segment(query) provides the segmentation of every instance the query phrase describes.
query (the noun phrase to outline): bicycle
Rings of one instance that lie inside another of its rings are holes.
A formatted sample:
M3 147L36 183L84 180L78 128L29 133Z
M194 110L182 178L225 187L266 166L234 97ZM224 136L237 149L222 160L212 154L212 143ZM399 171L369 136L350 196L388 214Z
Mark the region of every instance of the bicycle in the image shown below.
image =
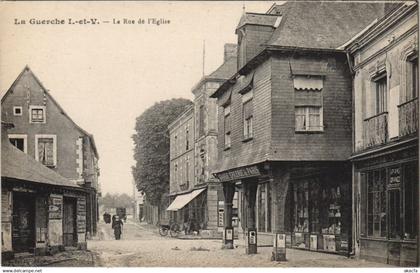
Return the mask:
M172 223L172 224L165 225L167 224L161 224L159 228L159 234L162 236L167 236L169 231L170 236L173 237L178 237L178 236L181 231L180 226L176 223Z

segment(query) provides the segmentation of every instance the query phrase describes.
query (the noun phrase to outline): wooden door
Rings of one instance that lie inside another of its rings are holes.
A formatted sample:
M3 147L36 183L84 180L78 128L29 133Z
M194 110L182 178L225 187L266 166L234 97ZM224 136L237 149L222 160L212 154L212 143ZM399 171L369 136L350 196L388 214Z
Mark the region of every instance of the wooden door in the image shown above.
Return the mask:
M14 251L18 252L31 251L35 246L35 201L34 197L28 194L14 193L13 196L13 217L12 246Z
M72 198L64 198L63 211L63 242L64 246L75 246L77 242L76 217L76 199Z

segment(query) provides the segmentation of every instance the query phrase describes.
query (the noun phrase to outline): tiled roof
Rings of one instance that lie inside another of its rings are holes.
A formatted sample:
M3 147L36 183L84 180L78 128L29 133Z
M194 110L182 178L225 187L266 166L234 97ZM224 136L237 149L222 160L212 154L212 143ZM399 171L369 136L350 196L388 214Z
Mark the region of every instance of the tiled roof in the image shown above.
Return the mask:
M82 189L80 186L63 177L56 172L46 167L15 147L8 141L7 136L2 136L1 149L1 177L23 180L36 183L48 184L50 185L72 187ZM1 134L5 134L4 130Z
M270 45L279 46L309 48L324 49L334 49L340 46L362 30L374 20L383 16L384 10L383 3L343 2L320 2L292 1L285 4L282 21L280 25L274 32L272 37L268 43Z

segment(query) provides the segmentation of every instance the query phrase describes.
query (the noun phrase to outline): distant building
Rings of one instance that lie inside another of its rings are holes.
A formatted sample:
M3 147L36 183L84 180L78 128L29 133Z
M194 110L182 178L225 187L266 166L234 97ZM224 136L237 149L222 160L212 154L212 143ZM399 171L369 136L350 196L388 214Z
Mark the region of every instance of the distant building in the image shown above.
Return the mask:
M1 100L2 112L2 118L14 124L14 128L8 131L9 141L19 149L47 167L88 190L90 194L86 201L87 211L86 220L87 232L92 235L96 233L96 223L98 219L98 211L97 200L100 193L98 178L99 174L98 161L99 157L93 136L77 125L66 113L29 68L25 67Z
M248 239L247 253L256 253L257 245L272 245L275 233L285 233L285 244L289 247L338 253L348 255L351 250L351 229L352 209L351 166L348 160L351 155L352 112L351 105L352 82L346 52L338 48L362 30L375 19L383 15L383 5L367 3L331 2L306 2L294 1L279 5L275 5L266 13L244 13L236 29L238 40L238 62L237 73L221 85L211 97L218 99L218 164L214 172L222 184L225 193L225 211L230 213L225 217L225 228L232 228L232 204L234 188L239 189L241 202L240 213L242 228L246 230Z
M194 105L184 111L174 122L169 125L170 137L170 195L173 201L167 210L174 211L172 218L182 225L190 220L196 222L204 230L210 230L214 234L223 230L223 193L220 185L212 174L218 158L217 151L217 138L218 134L217 117L217 108L216 99L209 97L219 86L236 71L236 44L226 44L224 50L224 63L209 75L202 78L192 89L194 96Z
M16 252L31 252L37 255L50 254L69 247L77 247L81 249L86 249L86 199L89 195L89 190L63 177L10 144L7 133L12 128L12 124L2 122L1 151L1 224L2 246L2 259L8 259L13 257Z
M419 218L419 194L418 143L419 103L418 99L419 89L418 49L418 6L414 1L401 4L367 29L346 46L352 57L354 76L353 100L354 116L353 153L351 159L353 163L353 195L354 205L353 228L355 251L361 258L406 267L419 265Z

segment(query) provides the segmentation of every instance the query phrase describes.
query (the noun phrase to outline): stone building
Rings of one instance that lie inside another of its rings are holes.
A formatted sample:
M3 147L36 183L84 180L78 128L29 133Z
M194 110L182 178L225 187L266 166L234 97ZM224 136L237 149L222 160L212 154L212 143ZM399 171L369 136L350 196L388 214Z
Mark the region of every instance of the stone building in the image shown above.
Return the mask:
M195 222L203 230L208 230L211 236L217 236L217 231L222 232L224 212L223 195L220 185L212 174L217 162L217 137L218 133L217 118L217 100L209 97L219 86L235 72L237 60L236 55L236 45L227 43L224 47L224 60L222 65L209 75L203 77L192 89L194 96L194 104L183 113L169 126L170 134L170 156L171 160L170 175L170 195L176 198L167 210L180 210L173 215L181 225L189 220Z
M362 30L376 18L383 16L383 4L338 2L288 2L282 5L273 5L266 14L244 13L236 29L238 40L238 62L237 73L224 83L212 96L218 100L218 165L214 173L222 183L225 197L225 228L231 229L232 205L235 188L240 192L242 225L247 235L247 253L256 253L257 245L272 245L274 234L284 233L286 246L316 251L324 251L348 255L351 250L351 222L352 218L351 181L351 166L348 160L351 154L352 112L352 82L346 52L338 48Z
M96 233L96 223L98 219L98 212L97 201L100 191L98 179L99 173L98 162L99 158L93 136L81 128L71 119L34 74L29 67L25 67L2 98L1 102L3 119L14 124L14 128L7 131L10 142L25 153L52 170L81 186L90 192L86 200L87 212L86 218L87 232L92 235Z
M419 92L418 47L418 8L416 2L408 2L398 6L353 39L346 47L351 55L354 78L353 96L354 114L353 153L351 158L353 165L353 193L354 206L353 227L355 252L362 258L402 266L419 266L418 239L419 221L418 132L418 96Z
M24 252L31 252L37 255L52 254L67 247L76 247L80 249L86 249L86 199L89 195L89 190L65 178L13 146L8 139L7 130L12 128L14 124L2 122L1 159L2 170L1 175L1 224L2 246L2 259L8 259L13 257L15 253Z

